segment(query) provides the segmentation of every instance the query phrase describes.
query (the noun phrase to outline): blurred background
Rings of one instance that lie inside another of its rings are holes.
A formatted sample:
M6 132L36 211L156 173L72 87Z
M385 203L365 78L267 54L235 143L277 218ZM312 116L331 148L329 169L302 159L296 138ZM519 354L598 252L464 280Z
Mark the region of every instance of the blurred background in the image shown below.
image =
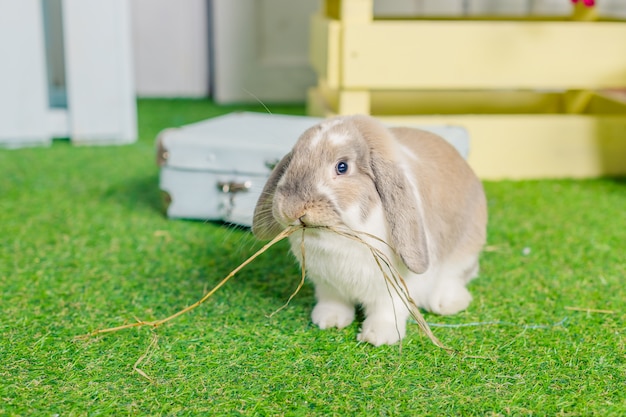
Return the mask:
M134 72L137 94L142 97L212 97L220 103L265 101L272 102L305 102L307 88L315 84L316 80L308 60L310 16L320 8L319 0L131 0ZM572 8L570 0L374 0L374 16L470 16L474 15L511 16L570 16ZM598 0L596 6L603 16L626 17L626 0Z
M0 0L0 56L4 57L0 71L0 143L8 147L50 142L52 137L70 137L77 143L126 143L136 140L136 97L178 97L209 98L219 104L255 102L274 103L305 103L308 89L316 84L317 80L308 57L310 18L321 7L319 0ZM572 14L571 0L374 0L375 17L451 17L484 15L518 17L531 16L566 17ZM597 0L596 11L605 18L626 19L626 0Z

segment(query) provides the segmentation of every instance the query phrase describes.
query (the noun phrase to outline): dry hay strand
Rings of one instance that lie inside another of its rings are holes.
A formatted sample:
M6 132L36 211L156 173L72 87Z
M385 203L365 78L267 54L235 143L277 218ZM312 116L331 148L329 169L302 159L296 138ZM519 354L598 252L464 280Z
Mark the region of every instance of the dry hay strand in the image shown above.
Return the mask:
M390 294L392 290L398 295L402 302L425 335L429 338L432 343L450 353L455 351L445 346L433 333L410 294L406 283L399 272L384 252L365 241L362 236L378 241L391 248L388 243L378 237L368 233L323 226L315 227L327 230L358 242L367 246L376 262L384 278ZM299 285L284 305L268 316L271 317L286 308L304 285L306 273L305 234L305 226L292 226L287 228L233 270L198 301L163 319L152 321L138 320L134 322L119 326L96 330L76 338L83 339L103 334L115 332L131 328L148 326L154 329L187 313L203 304L233 277L245 267L275 244L299 230L303 231L300 247L302 253L301 278ZM134 365L133 369L145 378L151 379L137 366L147 358L149 353L145 353ZM155 333L147 352L151 350L158 343Z
M139 357L133 366L133 370L146 379L151 382L154 382L153 378L146 374L143 370L138 367L142 362L147 361L152 354L155 348L158 343L158 337L156 333L152 333L152 339L144 354Z
M567 310L581 312L591 313L608 314L615 314L615 311L606 309L597 309L593 308L581 307L566 306L565 309Z
M241 270L276 243L292 234L302 227L290 227L283 231L254 254L247 259L230 273L211 290L204 295L201 299L187 307L163 319L152 321L137 320L136 322L114 327L96 330L88 334L77 337L80 339L87 338L102 334L115 332L129 328L149 326L153 328L156 328L198 307L205 302Z
M301 238L300 248L302 256L301 271L301 279L295 291L291 295L288 299L286 303L278 309L271 313L267 318L272 318L276 314L284 309L289 305L291 301L299 292L303 286L305 282L306 274L306 255L304 243L305 229L304 227L297 227L302 229Z

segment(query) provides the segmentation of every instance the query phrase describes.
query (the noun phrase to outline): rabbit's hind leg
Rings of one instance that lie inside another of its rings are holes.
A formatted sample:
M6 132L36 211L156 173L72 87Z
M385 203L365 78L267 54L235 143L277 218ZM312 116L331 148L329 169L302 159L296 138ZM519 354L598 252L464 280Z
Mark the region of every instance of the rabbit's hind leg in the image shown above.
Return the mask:
M422 301L421 306L431 312L442 315L452 315L466 309L470 304L472 297L466 287L467 283L478 274L478 255L473 255L461 260L448 261L443 263L438 269L437 273L429 277L430 281L427 286L422 285L420 290L425 291L423 295L419 297Z

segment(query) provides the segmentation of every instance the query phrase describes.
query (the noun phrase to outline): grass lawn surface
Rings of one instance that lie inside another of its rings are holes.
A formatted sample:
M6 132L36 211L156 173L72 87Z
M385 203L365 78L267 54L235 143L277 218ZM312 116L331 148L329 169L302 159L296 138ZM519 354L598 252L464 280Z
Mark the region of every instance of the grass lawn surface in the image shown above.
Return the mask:
M412 324L402 345L378 347L357 343L358 322L343 330L320 331L308 318L314 302L312 287L307 284L288 307L269 319L268 315L283 305L297 286L301 274L284 241L271 248L223 287L204 305L158 329L138 328L78 341L74 336L140 319L161 319L194 302L261 246L247 230L212 223L167 220L162 211L153 141L160 129L190 123L245 107L219 107L207 101L175 100L139 101L140 141L130 146L78 147L59 141L51 147L0 151L0 415L46 416L111 415L358 415L433 416L509 415L626 416L626 181L617 179L504 182L486 182L490 216L488 248L482 256L481 276L469 285L475 299L467 311L451 317L424 315L441 341L461 353L451 355L436 347ZM271 108L276 113L303 114L302 106ZM264 111L260 105L245 109Z

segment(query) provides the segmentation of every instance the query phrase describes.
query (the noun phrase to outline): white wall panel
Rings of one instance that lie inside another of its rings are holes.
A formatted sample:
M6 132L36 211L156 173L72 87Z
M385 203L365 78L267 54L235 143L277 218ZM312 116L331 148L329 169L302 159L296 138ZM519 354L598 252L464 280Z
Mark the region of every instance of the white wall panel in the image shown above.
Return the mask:
M137 95L147 97L203 97L209 95L209 51L208 4L207 0L131 0L135 79Z
M0 145L10 147L50 143L51 137L48 131L48 95L44 45L42 10L40 0L0 0L0 56L2 60L0 67Z
M79 143L116 143L131 142L137 139L135 94L133 81L129 3L125 0L63 0L63 18L65 45L67 92L69 115L69 134L73 141Z

